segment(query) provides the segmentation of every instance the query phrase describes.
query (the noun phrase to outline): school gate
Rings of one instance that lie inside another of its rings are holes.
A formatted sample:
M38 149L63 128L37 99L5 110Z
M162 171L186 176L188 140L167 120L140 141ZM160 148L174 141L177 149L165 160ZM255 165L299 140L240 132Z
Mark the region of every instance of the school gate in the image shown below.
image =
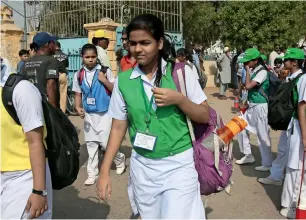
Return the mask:
M81 67L80 49L84 44L90 42L95 28L99 28L100 24L108 33L111 39L108 50L112 66L116 63L115 51L121 47L121 35L122 27L129 23L132 18L139 14L150 13L155 15L162 19L167 33L177 49L184 46L183 38L182 11L182 1L178 0L174 1L120 1L116 0L102 1L97 1L93 0L85 1L80 0L72 1L52 0L54 1L37 1L27 0L26 4L28 23L28 31L47 31L59 37L62 48L69 58L69 75L71 75ZM115 71L114 66L112 69Z

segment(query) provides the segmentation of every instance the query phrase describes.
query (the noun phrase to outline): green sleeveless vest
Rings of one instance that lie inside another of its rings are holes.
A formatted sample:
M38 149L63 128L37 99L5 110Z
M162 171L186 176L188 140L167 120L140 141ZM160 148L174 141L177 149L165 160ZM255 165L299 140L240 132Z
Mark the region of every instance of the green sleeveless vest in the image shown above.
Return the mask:
M259 86L257 86L248 91L248 98L249 102L254 103L259 103L257 104L263 103L267 103L267 102L266 98L262 95L260 94L259 90ZM267 73L267 77L265 81L260 85L263 89L263 91L267 94L268 94L269 82L269 73ZM251 77L251 80L253 80L257 74L253 74Z
M153 159L158 159L174 155L183 152L192 147L192 143L189 132L185 116L184 114L177 106L171 105L172 106L161 107L157 107L156 111L153 110L151 105L149 129L149 134L157 136L156 144L154 151L147 150L142 148L134 147L135 151L142 156ZM145 102L149 107L150 103L146 94L144 99L142 92L142 88L141 84L143 82L140 76L134 79L130 79L133 70L131 69L120 74L118 80L119 89L126 104L128 116L128 126L131 143L133 144L137 131L144 132L146 131L146 122L145 124L146 111ZM172 77L170 64L168 64L166 75L163 75L161 81L162 88L168 88L176 90L176 87Z

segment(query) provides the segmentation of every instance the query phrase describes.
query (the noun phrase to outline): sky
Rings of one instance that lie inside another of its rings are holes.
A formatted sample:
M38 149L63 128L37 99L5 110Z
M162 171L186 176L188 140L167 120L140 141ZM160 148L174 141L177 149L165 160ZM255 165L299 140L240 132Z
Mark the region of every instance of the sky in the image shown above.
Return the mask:
M13 15L12 19L13 19L16 25L23 29L24 27L24 16L23 18L24 13L23 0L1 0L1 6L4 6L3 2L5 3L14 9L13 11ZM20 13L17 13L18 12Z

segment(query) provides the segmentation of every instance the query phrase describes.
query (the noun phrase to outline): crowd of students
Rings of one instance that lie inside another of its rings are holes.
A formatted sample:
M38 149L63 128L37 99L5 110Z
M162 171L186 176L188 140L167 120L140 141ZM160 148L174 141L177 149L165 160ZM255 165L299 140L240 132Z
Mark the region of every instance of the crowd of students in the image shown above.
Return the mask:
M86 185L96 184L96 190L99 197L104 200L110 199L112 190L110 167L114 160L116 167L116 173L120 176L125 170L125 155L118 151L128 129L133 148L130 163L128 194L134 214L140 214L140 218L149 219L174 218L205 219L205 211L201 198L197 173L194 163L192 143L186 120L186 115L194 122L207 123L209 119L209 108L206 96L200 84L203 67L201 59L193 49L178 49L174 57L167 47L163 23L157 16L146 14L134 18L122 33L123 53L119 63L121 71L116 78L112 72L106 50L109 42L105 32L101 30L94 33L93 44L85 44L81 49L82 67L74 75L72 89L75 93L76 110L84 122L85 141L89 156L88 160ZM35 55L26 61L27 52L21 51L20 73L26 75L29 81L24 81L16 87L12 100L22 127L15 123L1 103L1 119L1 214L3 218L52 218L52 189L49 169L44 150L46 146L44 139L46 135L40 94L44 94L55 107L59 107L58 88L59 72L65 73L64 67L59 70L58 63L53 56L57 48L56 57L62 59L64 55L59 52L60 45L56 43L56 37L42 31L35 36L31 45ZM238 58L241 87L248 91L248 108L243 116L248 122L248 128L238 135L239 148L245 156L235 162L239 165L256 162L251 150L249 132L256 134L261 156L261 166L254 168L258 171L271 172L270 177L258 179L259 183L280 185L285 171L285 179L283 189L281 215L294 219L296 205L299 194L301 172L306 146L306 76L301 74L304 61L304 52L296 48L289 48L282 58L282 68L290 72L285 81L300 76L297 85L295 101L298 107L292 118L287 131L283 131L280 137L277 158L273 161L271 150L270 130L267 119L268 109L267 101L261 91L268 92L269 84L269 75L271 71L263 61L267 59L255 48L249 48ZM176 90L172 72L178 62L184 63L186 90L186 97ZM100 146L106 151L100 171L98 167L98 152ZM8 71L1 75L1 89L5 84ZM301 195L306 198L306 189L302 189ZM273 69L280 68L278 62ZM1 72L4 67L1 62Z

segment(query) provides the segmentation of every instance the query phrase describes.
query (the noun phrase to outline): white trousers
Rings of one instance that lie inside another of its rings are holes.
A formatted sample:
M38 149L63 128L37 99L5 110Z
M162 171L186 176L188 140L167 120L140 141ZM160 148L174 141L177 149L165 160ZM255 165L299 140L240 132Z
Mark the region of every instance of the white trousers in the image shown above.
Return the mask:
M267 115L267 106L260 104L248 109L245 114L246 120L248 121L249 125L257 136L257 140L258 146L260 150L262 161L262 165L268 167L272 166L273 159L271 150L270 127L268 126ZM252 154L249 136L248 130L244 130L238 134L237 138L238 138L239 147L241 152L246 155L248 154Z
M26 170L22 171L6 172L1 172L1 194L0 198L1 202L1 219L27 219L30 214L25 212L25 209L28 199L32 192L33 186L33 178L31 170ZM48 210L44 212L44 214L38 218L40 219L52 219L52 204L53 198L52 185L49 167L47 163L46 170L46 184L47 192Z
M288 142L287 144L288 139L287 135L287 131L282 131L280 137L278 145L278 150L276 159L273 161L272 166L270 170L270 178L277 181L282 181L284 176L284 172L288 159Z
M268 146L264 137L267 138L267 134L268 135L270 139L269 132L265 131L263 131L257 133L257 142L260 150L262 161L262 165L268 167L270 167L272 164L273 159L271 150L271 146ZM250 142L249 133L245 130L242 131L242 132L237 135L240 151L240 152L246 155L251 154L252 154L252 152Z
M298 203L301 181L302 170L301 169L297 170L296 169L292 169L287 166L286 169L285 181L284 182L282 195L281 200L281 205L282 207L291 208L296 208ZM306 196L306 175L304 171L304 176L303 185L301 193L301 198L303 198L305 204Z
M195 168L193 156L193 149L189 149L181 153L161 159L152 159L146 158L138 154L133 149L130 164L130 175L129 179L128 192L131 204L134 214L139 213L142 219L205 219L205 212L201 198L197 172Z
M88 177L95 177L97 176L99 172L98 167L99 159L98 154L99 150L99 146L103 146L102 147L105 152L106 148L107 142L102 142L104 143L99 142L92 141L88 142L87 141L87 145L88 155L89 155L88 160L87 167ZM124 160L124 154L118 151L118 152L114 160L115 163L117 167L121 167L125 161Z

